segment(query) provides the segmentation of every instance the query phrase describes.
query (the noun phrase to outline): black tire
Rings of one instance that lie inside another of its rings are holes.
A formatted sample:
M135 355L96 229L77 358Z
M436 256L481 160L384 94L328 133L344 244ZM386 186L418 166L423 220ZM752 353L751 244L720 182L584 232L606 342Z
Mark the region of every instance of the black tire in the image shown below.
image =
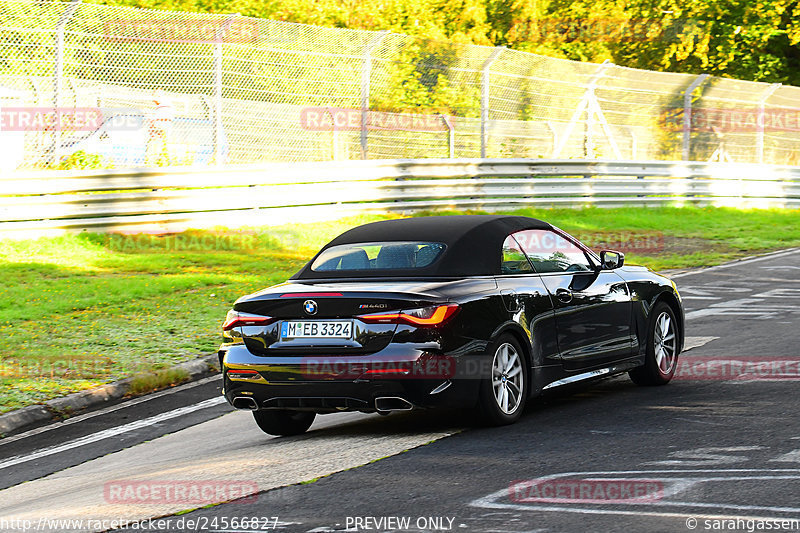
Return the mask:
M259 428L267 434L279 436L288 436L301 434L307 431L315 419L316 413L303 411L279 410L260 410L258 411L253 411L253 416Z
M489 366L488 375L481 380L479 392L478 408L484 422L496 426L512 424L520 418L527 402L529 377L528 372L529 366L524 354L516 339L512 335L503 334L491 344L488 353ZM512 364L506 365L507 369L495 383L496 363L501 363L503 356L503 348L507 355L506 362ZM506 404L504 409L501 388L506 390ZM512 355L516 355L519 365L513 364Z
M646 345L645 364L630 371L629 375L633 382L642 386L655 386L667 384L672 378L677 367L680 348L678 340L679 336L679 327L672 308L664 302L659 302L653 307L648 325ZM663 322L659 323L665 315L669 318L669 330L663 341L659 344L659 334L663 326ZM659 345L663 351L657 356ZM672 354L668 353L671 345Z

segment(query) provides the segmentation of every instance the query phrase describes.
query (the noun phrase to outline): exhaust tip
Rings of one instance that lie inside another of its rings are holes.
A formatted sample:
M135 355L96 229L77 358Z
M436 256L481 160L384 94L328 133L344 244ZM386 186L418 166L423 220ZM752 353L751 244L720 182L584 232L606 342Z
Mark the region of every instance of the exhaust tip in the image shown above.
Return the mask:
M235 397L232 402L233 407L237 409L252 410L257 410L258 406L254 398L250 397Z
M375 400L375 407L378 412L399 411L406 411L411 410L415 407L411 403L403 398L397 397L377 397Z

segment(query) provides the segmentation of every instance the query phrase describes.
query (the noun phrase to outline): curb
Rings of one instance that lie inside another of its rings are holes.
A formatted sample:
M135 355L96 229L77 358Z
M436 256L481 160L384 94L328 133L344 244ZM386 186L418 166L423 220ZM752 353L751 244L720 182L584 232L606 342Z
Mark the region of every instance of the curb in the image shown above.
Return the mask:
M103 385L97 388L73 393L66 396L46 401L42 404L29 406L0 415L0 435L4 435L26 426L57 420L82 410L124 397L129 391L132 378L127 378L119 381ZM194 381L208 374L219 370L219 359L215 352L209 355L183 362L173 366L170 370L182 370L188 373L189 378L186 382Z

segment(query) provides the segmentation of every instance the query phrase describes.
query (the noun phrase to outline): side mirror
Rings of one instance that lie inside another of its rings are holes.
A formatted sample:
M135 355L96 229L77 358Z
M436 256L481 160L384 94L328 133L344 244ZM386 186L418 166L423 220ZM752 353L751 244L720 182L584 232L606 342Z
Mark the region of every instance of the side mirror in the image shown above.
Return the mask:
M619 268L623 266L624 262L624 255L622 252L610 250L604 250L600 252L601 265L601 269L607 270L611 270Z

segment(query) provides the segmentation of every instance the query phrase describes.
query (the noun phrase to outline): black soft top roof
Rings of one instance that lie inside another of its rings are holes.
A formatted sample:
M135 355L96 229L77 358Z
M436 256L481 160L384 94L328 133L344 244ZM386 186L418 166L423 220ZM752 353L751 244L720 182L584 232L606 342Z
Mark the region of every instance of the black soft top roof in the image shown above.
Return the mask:
M317 255L330 247L345 244L396 241L419 241L444 243L447 247L441 258L429 266L407 270L363 270L314 272L310 269L316 256L303 267L292 279L356 278L365 277L457 277L499 274L502 260L502 243L509 234L526 229L551 229L552 225L537 219L519 216L489 215L457 215L448 216L416 217L375 222L360 226L347 231L324 246Z

